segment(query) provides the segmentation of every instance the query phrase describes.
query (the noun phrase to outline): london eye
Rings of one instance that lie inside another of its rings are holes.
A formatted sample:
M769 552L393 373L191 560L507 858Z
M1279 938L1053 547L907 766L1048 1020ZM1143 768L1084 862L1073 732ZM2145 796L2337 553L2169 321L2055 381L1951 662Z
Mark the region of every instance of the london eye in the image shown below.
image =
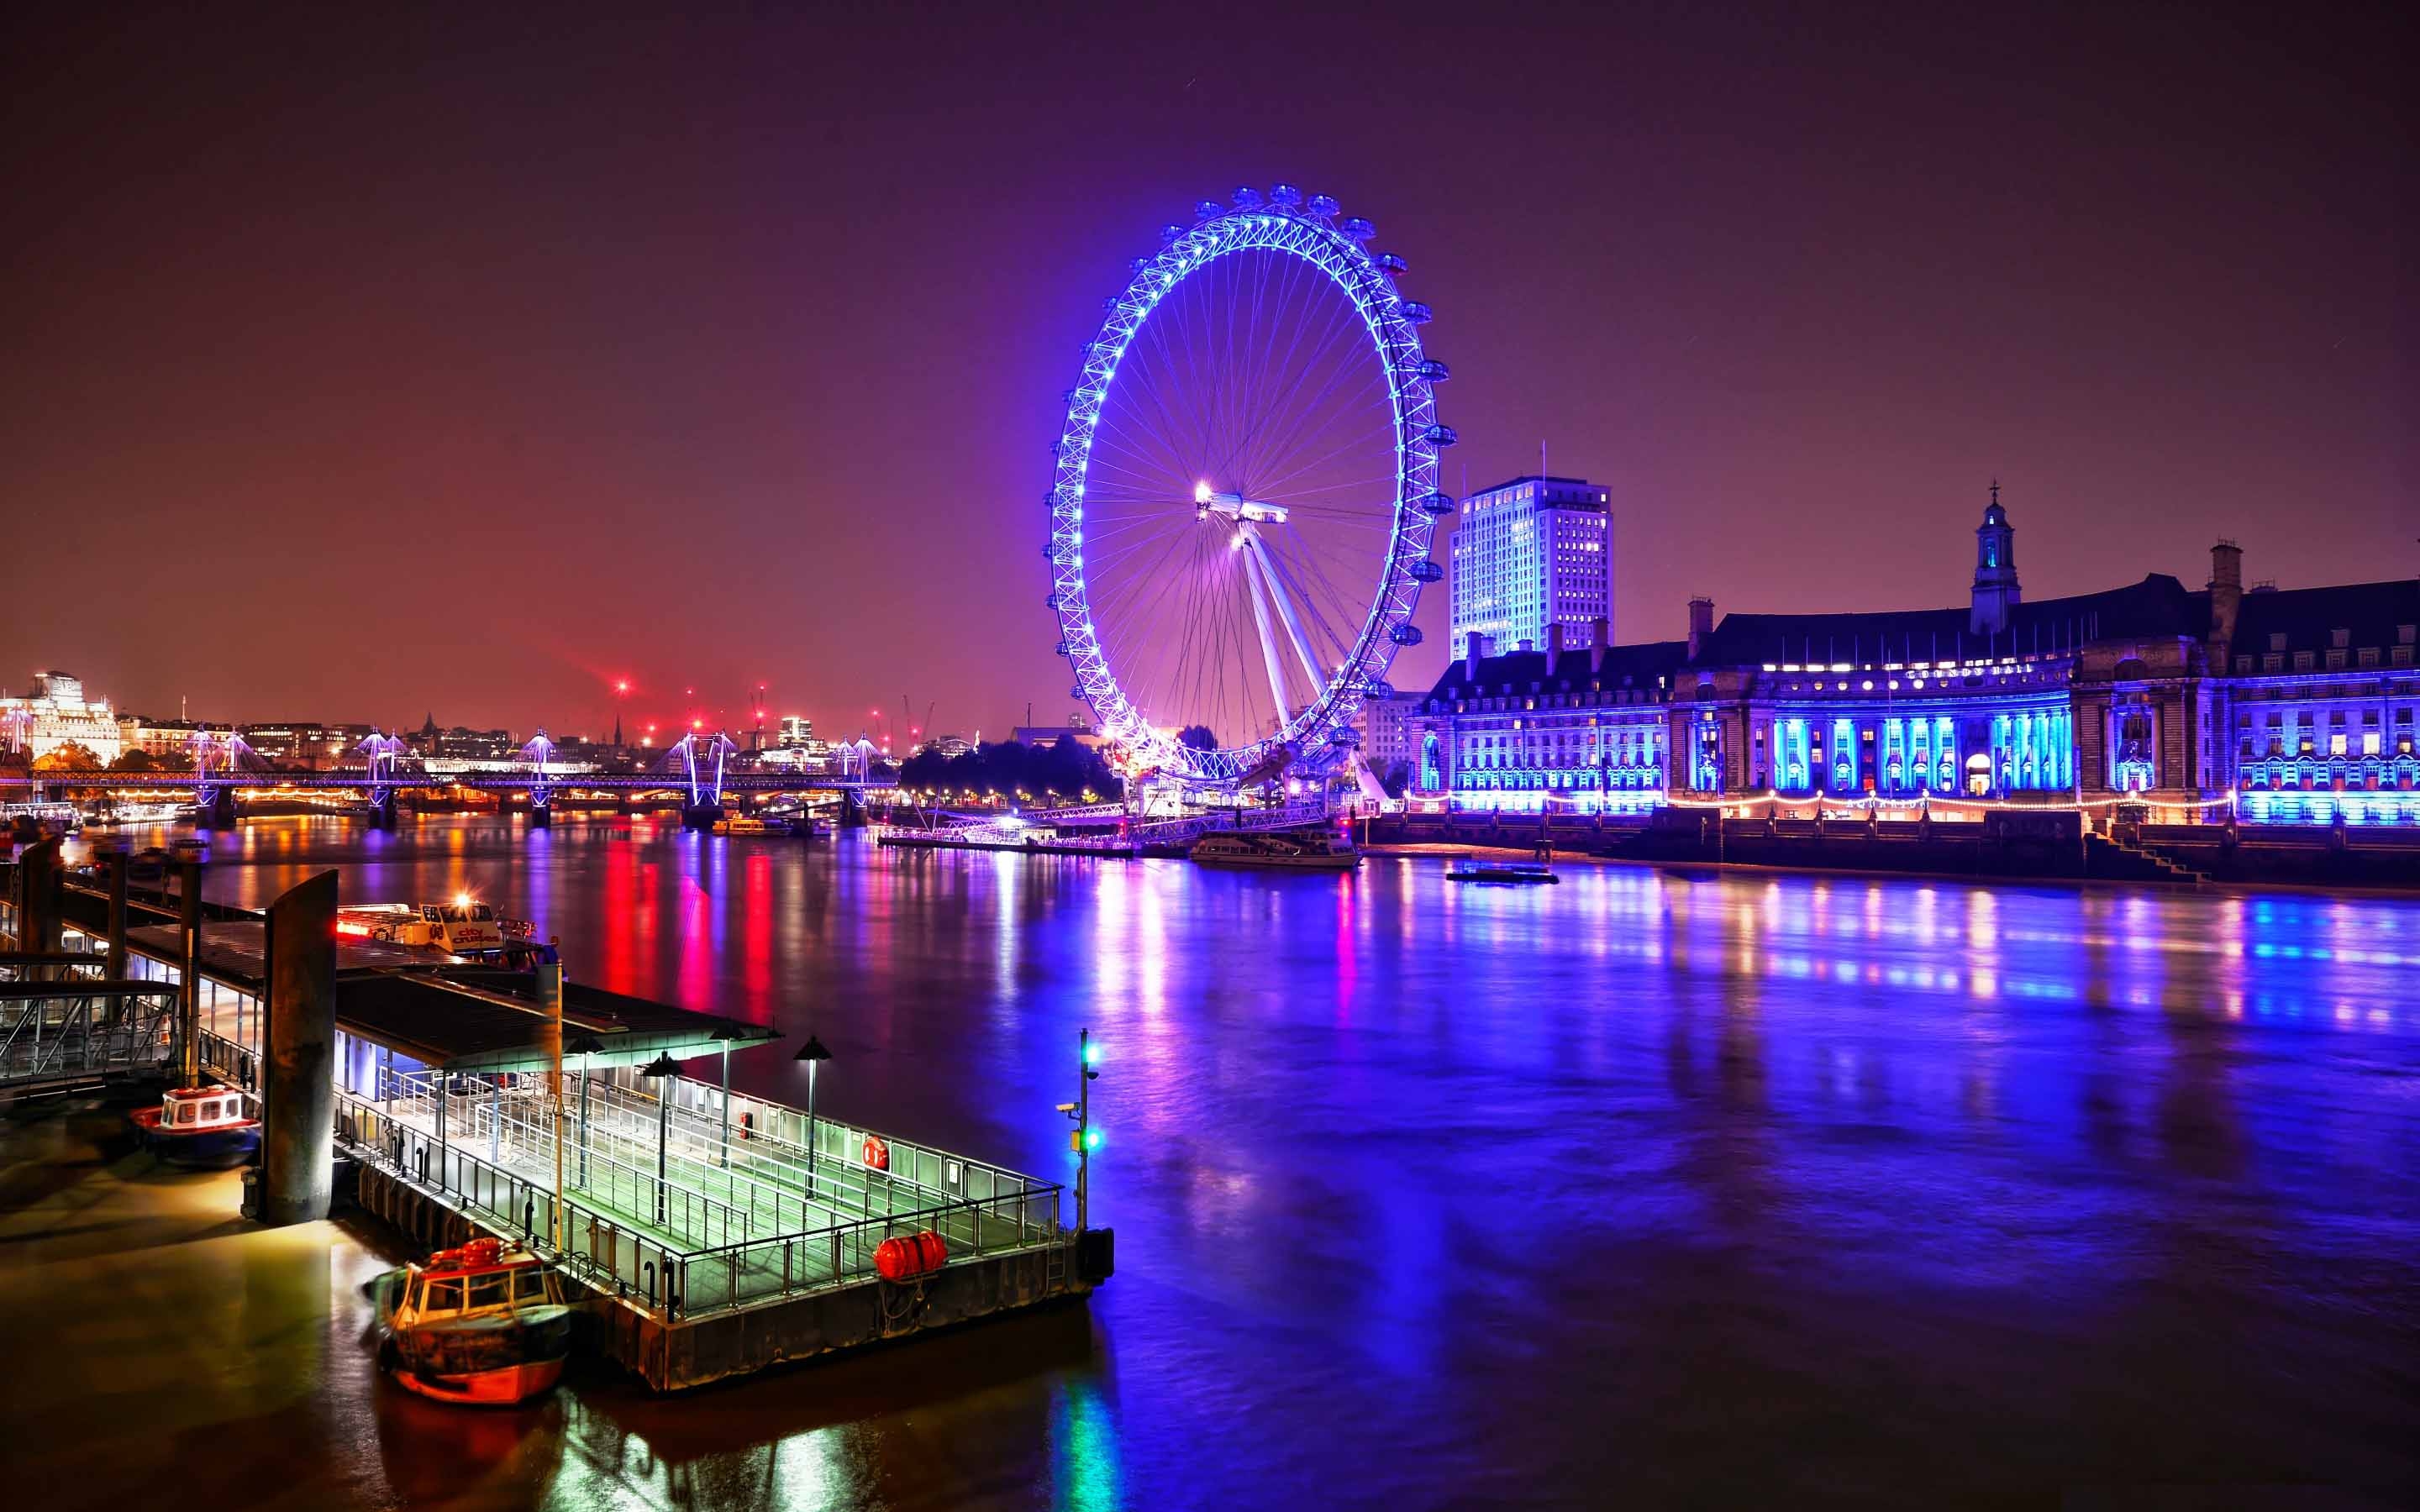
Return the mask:
M1419 341L1430 308L1403 295L1404 258L1370 249L1374 228L1330 199L1281 184L1197 205L1192 224L1164 226L1156 254L1137 259L1083 354L1054 456L1050 508L1051 607L1078 698L1133 766L1200 787L1236 787L1286 772L1325 772L1351 750L1360 702L1390 693L1385 675L1395 654L1421 638L1412 619L1420 588L1443 576L1429 551L1435 520L1453 504L1437 487L1438 451L1455 438L1435 417L1434 389L1448 374Z

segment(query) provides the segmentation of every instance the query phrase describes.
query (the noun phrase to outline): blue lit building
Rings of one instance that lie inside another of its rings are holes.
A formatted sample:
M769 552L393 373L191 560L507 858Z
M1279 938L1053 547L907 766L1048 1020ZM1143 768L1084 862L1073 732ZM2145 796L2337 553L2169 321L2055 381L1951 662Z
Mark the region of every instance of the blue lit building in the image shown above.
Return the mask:
M2103 808L2133 798L2171 820L2234 815L2246 822L2420 824L2419 671L2413 667L2420 583L2412 579L2286 592L2242 586L2241 549L2221 542L2203 590L2161 574L2106 592L2027 603L2021 594L2011 527L1995 489L1979 527L1969 604L1957 608L1842 614L1714 616L1710 601L1692 601L1688 640L1627 646L1566 647L1558 628L1544 652L1466 656L1435 685L1411 721L1415 798L1458 810L1620 813L1668 802L1769 798L1868 807L1982 802Z
M1534 651L1546 643L1551 626L1559 625L1568 641L1587 636L1593 622L1615 623L1612 591L1613 532L1608 489L1582 479L1532 475L1515 478L1461 500L1450 548L1450 644L1463 648L1474 632L1485 638L1481 644L1508 652Z

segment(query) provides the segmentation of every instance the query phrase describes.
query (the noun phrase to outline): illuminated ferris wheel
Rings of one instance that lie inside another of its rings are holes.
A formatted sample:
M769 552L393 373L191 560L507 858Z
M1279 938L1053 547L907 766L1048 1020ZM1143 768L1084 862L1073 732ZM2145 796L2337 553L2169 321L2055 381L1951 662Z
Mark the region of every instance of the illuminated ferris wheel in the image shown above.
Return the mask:
M1435 521L1453 504L1437 487L1437 455L1455 436L1435 419L1433 389L1448 369L1423 353L1419 332L1432 312L1398 291L1404 259L1370 250L1371 223L1341 216L1337 201L1281 184L1196 206L1194 225L1163 227L1157 255L1138 259L1084 353L1057 448L1050 510L1051 607L1079 697L1133 764L1196 784L1234 786L1295 766L1315 771L1350 748L1360 701L1390 693L1384 677L1396 651L1421 639L1411 619L1420 588L1443 576L1429 554Z

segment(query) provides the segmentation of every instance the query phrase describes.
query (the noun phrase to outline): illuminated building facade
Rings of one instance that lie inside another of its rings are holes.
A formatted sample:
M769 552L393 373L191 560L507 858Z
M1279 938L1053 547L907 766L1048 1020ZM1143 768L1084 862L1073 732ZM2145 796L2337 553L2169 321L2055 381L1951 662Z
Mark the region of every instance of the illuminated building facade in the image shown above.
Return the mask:
M104 765L118 759L124 748L118 717L107 702L88 702L79 678L64 671L45 671L35 673L32 687L26 697L0 697L0 746L37 761L70 744L84 748Z
M1612 572L1613 539L1608 489L1581 479L1532 476L1517 478L1463 500L1450 550L1450 612L1451 645L1465 647L1473 632L1486 637L1485 645L1503 651L1534 650L1546 642L1549 625L1561 625L1568 641L1577 642L1599 619L1613 625Z
M1410 720L1418 750L1412 796L1468 810L1614 812L1662 803L1769 798L1868 807L1962 801L2107 809L2133 800L2170 823L2234 816L2244 822L2420 824L2420 670L2414 667L2420 581L2403 580L2283 592L2242 585L2242 550L2224 541L2213 549L2210 585L2196 592L2164 574L2104 593L2025 602L2016 578L2013 532L1995 489L1979 529L1970 602L1965 608L1844 614L1714 616L1710 601L1692 601L1688 640L1648 645L1486 656L1472 642Z

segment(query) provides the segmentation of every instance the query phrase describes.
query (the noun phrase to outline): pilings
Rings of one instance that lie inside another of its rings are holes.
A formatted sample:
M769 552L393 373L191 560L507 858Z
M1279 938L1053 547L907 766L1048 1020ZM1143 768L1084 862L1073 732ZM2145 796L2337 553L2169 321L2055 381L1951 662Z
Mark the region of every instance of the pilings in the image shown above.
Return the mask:
M318 1220L329 1213L333 1181L335 968L334 942L338 898L337 872L329 870L295 887L270 906L267 924L268 995L264 1059L263 1161L257 1217L271 1226Z

